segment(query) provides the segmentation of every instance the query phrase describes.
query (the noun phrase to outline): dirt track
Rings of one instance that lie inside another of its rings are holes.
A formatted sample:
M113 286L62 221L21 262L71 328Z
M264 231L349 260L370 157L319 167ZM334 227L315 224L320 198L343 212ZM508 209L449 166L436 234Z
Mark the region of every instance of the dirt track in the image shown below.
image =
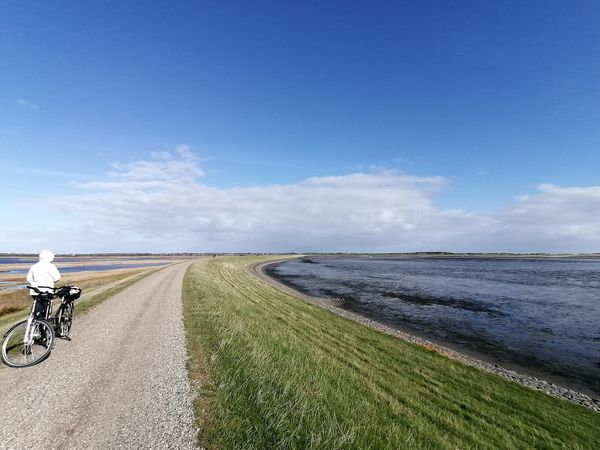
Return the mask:
M71 342L57 340L50 358L37 366L24 369L0 368L0 448L195 448L196 438L190 388L185 365L186 360L185 341L181 309L181 289L183 275L189 264L184 263L168 267L149 276L99 305L91 311L75 319Z

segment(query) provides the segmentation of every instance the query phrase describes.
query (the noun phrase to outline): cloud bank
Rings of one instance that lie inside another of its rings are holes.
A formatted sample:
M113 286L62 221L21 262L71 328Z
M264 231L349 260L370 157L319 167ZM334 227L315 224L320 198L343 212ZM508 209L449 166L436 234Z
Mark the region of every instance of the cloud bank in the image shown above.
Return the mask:
M73 233L88 233L112 251L245 251L301 252L322 251L380 251L384 252L427 251L586 252L600 251L600 187L563 187L547 184L539 186L535 194L516 198L510 207L487 214L439 208L435 198L450 186L445 177L419 177L388 171L310 178L295 184L254 187L214 188L203 182L205 173L196 155L186 146L180 146L173 152L153 153L149 159L125 164L118 163L98 181L72 184L76 193L52 198L51 202L80 225Z

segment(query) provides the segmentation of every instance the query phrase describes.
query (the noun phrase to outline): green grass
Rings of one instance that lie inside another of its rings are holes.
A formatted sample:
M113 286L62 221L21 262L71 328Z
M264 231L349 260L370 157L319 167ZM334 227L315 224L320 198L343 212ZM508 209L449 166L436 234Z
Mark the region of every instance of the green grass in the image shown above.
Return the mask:
M184 279L184 314L190 357L188 367L197 396L195 402L200 444L210 449L337 448L373 449L566 448L600 448L600 414L448 359L429 350L381 333L289 296L251 276L244 267L260 258L237 257L206 260L191 266Z

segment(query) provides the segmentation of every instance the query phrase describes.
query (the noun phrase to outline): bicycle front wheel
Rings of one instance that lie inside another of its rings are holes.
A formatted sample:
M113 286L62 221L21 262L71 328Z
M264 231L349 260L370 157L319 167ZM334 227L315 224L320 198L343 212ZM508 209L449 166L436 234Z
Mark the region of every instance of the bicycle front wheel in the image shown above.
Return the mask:
M11 328L5 335L2 343L0 356L5 365L16 368L32 366L45 360L50 354L54 338L54 331L51 325L45 321L38 320L33 322L28 330L27 321L20 322Z

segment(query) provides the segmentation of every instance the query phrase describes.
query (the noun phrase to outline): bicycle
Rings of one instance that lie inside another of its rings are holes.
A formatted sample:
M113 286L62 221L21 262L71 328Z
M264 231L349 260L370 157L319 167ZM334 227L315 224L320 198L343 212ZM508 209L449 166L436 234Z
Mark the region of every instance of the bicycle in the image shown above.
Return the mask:
M3 363L10 367L19 368L32 366L41 362L48 358L52 350L55 337L70 341L70 334L72 326L74 313L74 301L81 296L81 289L76 286L64 286L57 288L26 286L38 295L32 295L32 307L28 319L18 323L8 330L3 337L0 356ZM53 317L52 315L54 297L61 297L61 303Z

